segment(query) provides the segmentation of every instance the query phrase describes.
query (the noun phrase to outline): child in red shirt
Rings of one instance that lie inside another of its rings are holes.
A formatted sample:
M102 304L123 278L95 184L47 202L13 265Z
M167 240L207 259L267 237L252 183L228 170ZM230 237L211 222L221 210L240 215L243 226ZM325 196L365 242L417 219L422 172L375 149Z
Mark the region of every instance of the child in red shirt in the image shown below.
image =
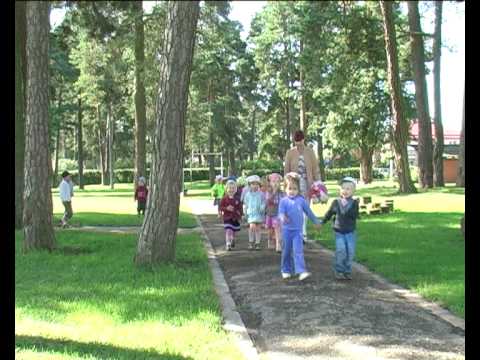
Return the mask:
M229 180L226 184L226 193L222 199L220 203L219 210L223 216L225 233L226 233L226 250L230 251L235 245L234 233L240 231L240 221L243 215L243 211L242 202L235 195L237 191L237 183L233 180Z
M138 216L139 216L141 212L143 216L145 213L147 196L148 194L148 189L146 186L144 177L140 177L138 181L138 183L137 187L135 191L134 198L137 202L137 210Z

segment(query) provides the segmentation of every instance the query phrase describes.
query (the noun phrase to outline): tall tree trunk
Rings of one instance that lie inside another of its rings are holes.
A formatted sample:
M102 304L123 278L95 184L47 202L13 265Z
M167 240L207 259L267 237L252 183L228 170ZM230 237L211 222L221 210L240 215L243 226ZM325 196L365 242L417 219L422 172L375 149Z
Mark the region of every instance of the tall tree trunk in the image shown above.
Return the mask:
M15 2L15 98L15 228L20 230L23 226L23 213L24 171L25 149L25 115L26 93L26 13L26 2Z
M107 142L106 131L104 123L102 123L101 119L100 104L97 104L97 112L98 134L99 150L101 170L101 185L108 185L109 183L108 175L107 148Z
M307 137L308 121L306 115L306 101L305 96L304 73L304 69L302 65L300 65L300 129L304 132L305 138ZM303 50L303 42L304 41L300 40L300 56L302 56Z
M136 265L151 264L172 261L175 257L176 240L180 197L182 185L179 181L182 176L183 168L186 114L188 98L187 94L189 85L199 8L199 2L167 2L167 16L164 40L162 47L162 57L160 61L160 75L156 114L156 126L154 136L154 147L150 179L151 188L147 202L147 210L139 238L135 260Z
M79 188L83 190L84 188L83 165L83 137L82 114L82 104L80 96L78 99L78 120L77 135L78 157L78 174Z
M413 193L417 192L411 178L408 160L407 144L408 134L408 125L404 115L401 91L396 43L396 37L392 13L392 7L393 3L388 1L380 1L380 5L382 13L388 69L388 81L390 90L393 125L391 135L391 141L393 142L395 153L395 158L399 184L399 193Z
M49 113L49 2L26 2L26 17L27 39L26 45L27 63L27 95L25 140L26 138L24 171L25 177L23 222L24 226L24 239L23 248L25 252L36 249L43 249L54 250L56 243L52 220L53 207L52 203L51 184L52 167L48 141L49 137L48 125Z
M441 71L440 72L441 64L441 35L442 13L443 1L435 1L435 29L433 43L433 51L434 63L433 67L434 87L434 112L435 134L436 142L435 142L433 158L434 178L434 185L437 187L444 187L443 166L444 138L441 109L441 87L440 83Z
M214 112L213 107L214 97L212 80L210 79L208 89L208 94L210 114L210 120L209 118L210 123L209 125L210 129L208 139L209 152L212 153L214 152L214 143L213 124L213 120ZM209 170L209 178L210 186L213 186L215 179L215 175L214 156L208 154L207 159Z
M228 149L228 175L231 176L236 176L237 170L236 171L235 158L235 151L234 147L230 147L232 148Z
M52 182L53 186L56 186L57 184L58 170L59 156L60 136L60 126L58 126L56 132L55 152L54 169L52 178Z
M146 175L146 105L144 79L144 64L145 60L144 47L144 30L142 1L132 1L135 18L135 169L134 183L135 188L139 177Z
M317 149L319 165L319 169L321 180L324 181L326 180L326 176L324 160L323 151L323 138L321 130L318 131L317 140Z
M61 133L61 119L59 119L56 130L55 151L54 168L52 176L52 181L53 187L57 185L58 170L59 154L60 139ZM63 94L62 89L60 89L58 99L58 108L62 108L63 98Z
M415 93L418 123L419 132L418 139L418 162L419 174L418 178L419 184L422 188L429 188L433 187L433 150L432 141L431 122L429 112L428 97L425 70L424 44L423 40L418 7L418 1L408 1L408 14L411 44L411 62L413 71L415 86Z
M286 113L286 125L287 135L286 133L287 139L287 148L289 148L291 143L292 143L291 128L290 108L290 99L291 98L287 97L285 105Z
M256 152L256 143L255 139L256 133L256 112L257 108L255 105L253 108L251 120L251 124L250 143L250 160L252 161L254 160L254 156Z
M113 149L114 143L114 130L115 126L114 121L112 114L111 108L111 104L109 102L108 106L107 119L107 126L108 146L107 155L108 159L109 181L110 188L114 190L114 153Z
M465 88L464 90L463 104L462 121L462 128L460 138L460 147L458 165L458 171L457 175L456 186L465 187Z
M368 184L372 182L373 178L372 173L372 158L374 150L370 148L361 148L360 151L360 175L361 179L364 184Z

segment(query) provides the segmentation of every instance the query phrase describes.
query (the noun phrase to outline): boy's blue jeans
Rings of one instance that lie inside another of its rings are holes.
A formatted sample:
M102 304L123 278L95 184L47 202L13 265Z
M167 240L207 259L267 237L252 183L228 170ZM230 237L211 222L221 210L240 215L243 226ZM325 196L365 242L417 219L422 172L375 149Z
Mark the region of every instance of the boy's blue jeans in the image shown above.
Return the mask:
M348 274L352 272L352 263L354 258L356 239L356 231L344 234L335 231L336 248L335 255L335 268L336 272L341 273L348 273Z
M303 235L301 229L297 230L291 230L283 229L282 233L283 239L283 243L281 263L281 273L293 273L292 265L294 265L294 270L295 274L299 274L307 271L304 258L303 245ZM293 264L291 263L293 258Z

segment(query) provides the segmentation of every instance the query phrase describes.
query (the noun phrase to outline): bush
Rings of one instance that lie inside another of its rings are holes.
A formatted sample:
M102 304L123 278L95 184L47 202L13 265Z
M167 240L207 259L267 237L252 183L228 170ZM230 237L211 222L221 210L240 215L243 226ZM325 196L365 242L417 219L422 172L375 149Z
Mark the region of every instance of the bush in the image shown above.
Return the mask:
M62 171L68 170L69 172L78 168L78 161L76 160L64 158L59 158L58 161L58 169L59 173L64 172Z
M325 169L326 176L326 180L339 180L347 176L354 177L352 178L359 179L360 177L360 168L356 167L351 167L349 168L343 168Z
M271 169L282 169L280 173L283 173L283 162L280 160L270 160L256 159L258 160L246 161L245 161L241 167L241 169L246 171L250 170L254 170Z

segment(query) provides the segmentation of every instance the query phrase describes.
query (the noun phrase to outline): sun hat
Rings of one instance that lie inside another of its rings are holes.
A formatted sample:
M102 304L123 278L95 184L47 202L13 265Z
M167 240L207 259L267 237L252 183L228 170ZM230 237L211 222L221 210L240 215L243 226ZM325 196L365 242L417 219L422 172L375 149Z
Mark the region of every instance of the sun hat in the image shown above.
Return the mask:
M215 180L219 181L217 180L223 180L223 176L222 175L217 175L215 178Z
M228 180L227 181L225 187L228 187L230 185L234 185L235 187L236 188L237 188L237 184L236 181L232 180L232 179Z
M267 179L270 181L282 181L282 176L280 174L276 173L271 173L273 174L268 175Z
M356 180L352 177L349 176L342 178L339 183L341 185L346 182L352 183L355 187L357 185Z
M247 180L248 184L250 184L254 182L258 183L260 184L261 182L260 177L257 175L252 175L248 177L247 176Z
M227 181L233 180L232 181L236 182L237 179L236 176L232 175L227 177Z

